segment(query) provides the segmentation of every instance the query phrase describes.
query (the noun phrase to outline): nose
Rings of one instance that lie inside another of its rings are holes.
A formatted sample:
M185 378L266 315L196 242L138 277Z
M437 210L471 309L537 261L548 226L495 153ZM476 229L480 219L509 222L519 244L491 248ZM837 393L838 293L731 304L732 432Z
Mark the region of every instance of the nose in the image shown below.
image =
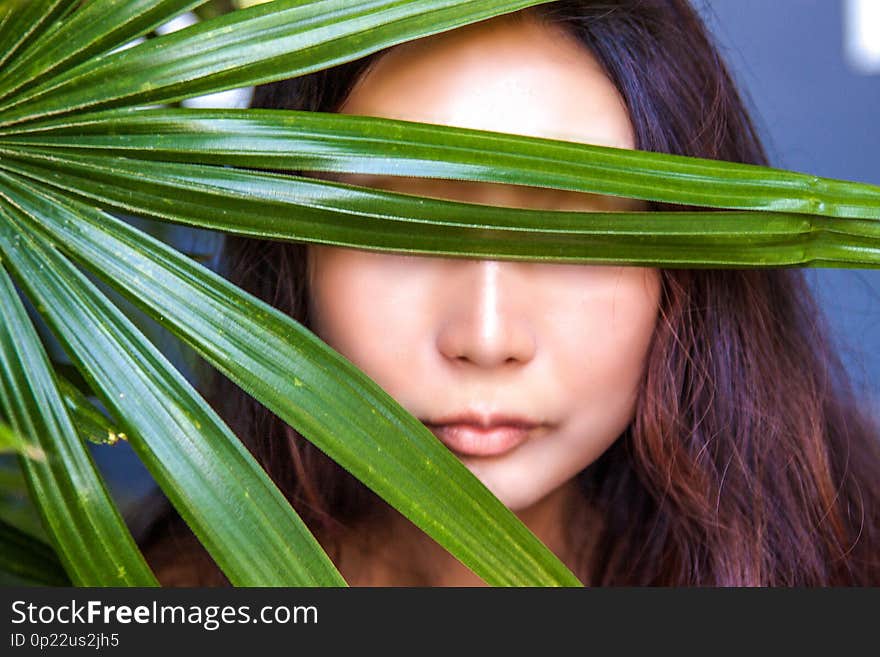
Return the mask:
M437 348L444 357L456 363L467 363L484 368L493 368L515 364L523 365L534 358L536 347L536 336L527 314L530 303L520 273L515 269L518 263L489 260L462 260L454 262L457 292L450 301L437 337Z

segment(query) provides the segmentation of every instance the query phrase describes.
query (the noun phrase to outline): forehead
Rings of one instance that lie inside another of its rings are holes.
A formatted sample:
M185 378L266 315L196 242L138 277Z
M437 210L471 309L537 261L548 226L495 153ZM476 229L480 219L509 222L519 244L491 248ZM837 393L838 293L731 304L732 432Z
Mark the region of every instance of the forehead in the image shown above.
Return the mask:
M381 117L558 139L625 148L634 148L634 136L624 101L589 50L561 27L545 23L526 12L493 19L394 47L379 59L358 82L341 110L345 113Z

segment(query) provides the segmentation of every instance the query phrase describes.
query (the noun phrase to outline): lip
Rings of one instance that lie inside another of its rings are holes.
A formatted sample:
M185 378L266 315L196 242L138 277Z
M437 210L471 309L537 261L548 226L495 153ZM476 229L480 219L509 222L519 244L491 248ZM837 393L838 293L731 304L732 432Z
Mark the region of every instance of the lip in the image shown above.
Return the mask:
M543 424L519 416L491 415L481 415L474 412L443 418L433 422L424 421L425 425L449 448L460 455L477 456L493 456L503 454L512 450L529 438L530 434Z

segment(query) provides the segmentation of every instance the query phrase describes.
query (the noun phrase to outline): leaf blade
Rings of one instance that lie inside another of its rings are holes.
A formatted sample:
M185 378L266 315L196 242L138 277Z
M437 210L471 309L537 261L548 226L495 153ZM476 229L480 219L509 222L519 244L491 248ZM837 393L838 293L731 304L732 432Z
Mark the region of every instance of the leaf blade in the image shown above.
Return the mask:
M105 405L122 421L134 449L199 538L234 584L247 586L344 585L344 580L287 502L243 446L183 378L95 288L92 283L46 245L46 240L27 228L22 221L22 212L10 199L16 197L17 184L4 175L0 192L6 202L8 221L0 222L0 250L51 326ZM13 228L26 248L18 248L13 239Z
M226 14L107 57L101 61L87 62L36 87L0 107L0 126L90 107L129 106L174 101L187 97L296 76L353 60L396 44L549 1L543 0L323 0L305 3L300 0L279 0Z
M32 39L52 25L55 20L69 10L76 0L3 0L0 4L0 67L14 60L26 40Z
M114 0L93 0L82 5L57 28L39 40L32 40L28 47L22 49L11 64L7 66L0 84L0 101L26 85L33 86L51 74L64 71L90 58L142 35L175 16L205 3L208 0L131 0L125 3Z
M76 429L82 439L97 444L113 445L120 440L127 440L127 436L113 425L88 399L80 390L64 377L56 374L59 390Z
M278 110L216 110L164 109L160 110L112 111L22 127L18 134L0 135L0 145L72 149L72 153L116 155L132 158L279 170L307 170L379 175L424 177L525 185L706 207L800 213L845 218L880 219L880 190L878 186L831 179L760 166L598 146L563 141L371 117L327 113Z
M110 216L62 198L41 187L41 193L70 215L33 212L47 218L40 226L112 284L196 348L220 370L389 501L489 583L507 585L580 585L576 578L421 423L402 408L361 371L291 319L231 285L222 278ZM78 216L76 231L65 229ZM145 295L142 286L147 281L151 293ZM464 511L457 514L454 502Z
M822 266L831 262L844 266L874 267L880 263L880 221L826 218L787 213L699 212L602 213L542 211L502 208L409 196L304 178L251 172L219 167L44 152L23 148L11 153L0 147L0 167L117 209L176 222L262 238L294 240L371 249L451 256L688 267Z
M19 454L27 458L38 460L45 460L46 456L42 449L32 444L10 427L0 417L0 454L8 454L12 453Z
M100 477L90 456L76 434L57 389L46 354L5 269L0 266L0 306L4 320L0 327L0 404L14 431L47 455L45 459L20 458L20 463L29 485L32 499L39 509L45 526L72 581L81 586L155 585L155 579L142 557ZM0 206L0 231L14 240L7 213Z

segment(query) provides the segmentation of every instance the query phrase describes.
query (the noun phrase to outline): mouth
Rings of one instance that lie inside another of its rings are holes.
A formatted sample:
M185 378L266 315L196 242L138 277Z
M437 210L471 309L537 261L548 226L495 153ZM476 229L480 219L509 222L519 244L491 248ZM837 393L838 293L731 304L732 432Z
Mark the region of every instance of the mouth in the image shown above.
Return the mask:
M487 418L470 415L465 418L456 418L435 423L423 421L432 433L452 451L463 456L497 456L511 451L524 442L542 425L527 419L508 417Z

